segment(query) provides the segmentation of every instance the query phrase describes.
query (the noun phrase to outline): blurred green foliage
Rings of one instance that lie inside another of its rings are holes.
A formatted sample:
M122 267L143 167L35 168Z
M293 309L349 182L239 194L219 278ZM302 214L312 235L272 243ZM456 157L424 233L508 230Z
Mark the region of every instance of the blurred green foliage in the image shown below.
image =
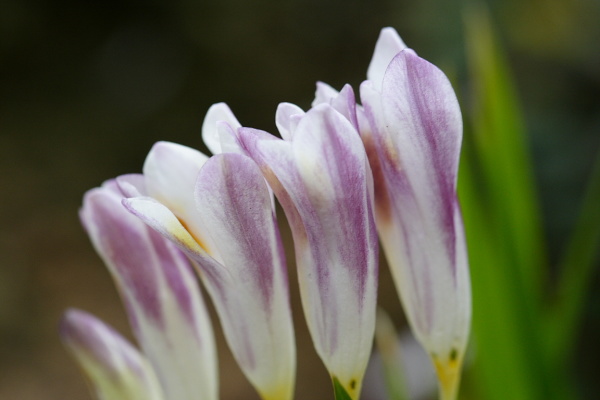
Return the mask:
M471 386L479 399L576 399L582 394L576 388L570 367L582 324L583 308L590 296L592 272L597 263L600 240L600 216L597 173L591 177L589 193L580 215L580 221L567 248L567 239L562 244L566 252L554 284L550 259L546 249L541 220L541 204L538 199L523 117L513 78L486 9L481 6L471 6L465 12L466 42L472 106L467 113L468 126L459 189L462 201L470 253L474 303L473 327L474 355Z

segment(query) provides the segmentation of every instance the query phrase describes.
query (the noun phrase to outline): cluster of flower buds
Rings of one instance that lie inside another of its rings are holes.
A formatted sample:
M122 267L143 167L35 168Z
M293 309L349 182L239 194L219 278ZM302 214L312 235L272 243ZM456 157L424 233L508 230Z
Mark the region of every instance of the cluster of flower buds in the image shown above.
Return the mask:
M386 27L381 33L357 103L353 89L347 85L339 92L320 82L311 109L306 112L293 104L281 103L276 111L276 122L280 136L242 126L223 102L210 107L202 128L203 141L214 155L209 157L193 149L168 142L156 143L146 159L142 174L123 175L86 194L80 216L93 244L107 265L123 298L139 351L94 317L75 309L67 312L61 325L61 337L91 381L99 399L218 400L218 373L212 329L198 283L199 278L214 304L228 344L241 369L263 400L291 400L294 394L296 358L286 262L275 213L275 196L282 206L292 231L302 305L314 346L332 378L336 399L358 399L374 336L380 238L410 326L436 366L442 399L455 399L469 331L471 299L464 231L455 189L462 132L461 115L456 97L444 73L406 47L394 30Z

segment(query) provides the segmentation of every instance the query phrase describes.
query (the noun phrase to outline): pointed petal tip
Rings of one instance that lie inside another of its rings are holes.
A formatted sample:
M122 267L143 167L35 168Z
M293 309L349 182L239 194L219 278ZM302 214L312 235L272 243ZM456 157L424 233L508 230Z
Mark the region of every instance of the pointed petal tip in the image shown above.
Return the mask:
M376 43L373 55L367 71L367 79L373 81L377 89L380 89L386 69L390 62L394 57L394 56L407 47L394 28L388 27L382 29Z

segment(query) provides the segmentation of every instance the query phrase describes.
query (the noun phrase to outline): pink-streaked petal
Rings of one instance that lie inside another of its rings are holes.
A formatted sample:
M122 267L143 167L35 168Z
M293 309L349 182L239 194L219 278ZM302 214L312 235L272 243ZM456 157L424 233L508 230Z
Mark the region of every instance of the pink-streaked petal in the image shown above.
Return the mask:
M377 276L378 245L372 213L372 191L369 185L370 170L359 134L346 118L327 104L321 104L307 112L296 128L291 145L285 142L270 140L262 133L244 129L238 132L245 149L259 165L267 165L270 169L264 169L269 183L275 182L274 191L285 209L294 233L299 278L304 310L316 349L330 372L347 388L354 387L354 394L358 394L362 377L370 352L373 335ZM288 197L280 197L283 191Z
M448 261L446 267L453 271L456 247L456 231L454 224L456 181L459 155L462 136L462 121L457 99L448 80L441 71L409 50L404 50L392 61L384 78L384 88L381 95L381 103L386 129L393 128L396 133L387 135L387 142L380 140L382 148L381 154L389 154L395 150L397 158L379 157L388 180L388 190L397 192L391 195L397 204L401 197L410 197L414 203L412 215L422 215L423 222L432 225L426 229L432 229L430 239L441 245L440 249ZM409 202L405 210L411 207Z
M265 181L256 164L246 156L231 153L215 156L208 161L199 174L195 193L198 211L223 257L223 264L230 274L223 293L213 289L213 299L220 317L226 337L234 355L245 374L265 399L290 399L293 395L295 367L295 355L294 338L290 309L285 258L274 213L271 204L271 196Z
M221 132L217 126L219 122L225 122L231 129L236 130L242 126L226 103L217 103L210 107L205 117L202 128L202 137L204 142L210 151L214 154L219 154L228 150L223 148L222 130Z
M276 115L276 125L281 136L284 140L289 141L292 139L293 133L298 123L301 118L305 113L301 108L293 104L289 103L280 103L277 108Z
M373 56L367 71L367 79L373 82L377 90L381 90L383 80L385 72L392 59L401 51L407 47L398 34L395 29L388 27L382 29L378 38Z
M272 171L271 164L274 162L281 166L290 165L290 169L282 168L277 175L289 174L286 179L293 182L296 173L293 168L294 162L292 158L291 142L284 140L279 140L274 136L266 132L251 128L242 128L238 130L238 140L245 153L249 155L259 167L262 173L284 210L289 224L294 236L294 245L298 253L298 246L306 246L304 226L298 214L293 201L280 181L278 176Z
M158 142L153 147L148 155L144 164L144 175L149 196L161 203L169 209L203 248L215 258L219 258L214 249L214 245L197 214L193 192L198 172L208 159L205 155L191 148L170 142Z
M419 57L410 49L402 52L391 62L384 79L382 94L382 104L387 123L402 133L393 135L392 139L400 152L400 156L405 167L411 174L421 172L428 175L429 181L434 181L446 193L450 193L456 184L459 157L462 138L462 120L458 101L451 85L444 73L432 64Z
M109 181L101 188L93 189L86 194L80 215L94 246L105 262L114 278L125 303L134 332L141 346L153 365L169 398L187 400L195 399L196 386L200 382L205 389L206 398L217 399L217 378L216 359L211 324L204 305L195 276L187 259L177 248L125 209L121 203L123 199L115 181Z
M414 333L430 353L446 360L463 356L468 336L470 316L470 287L464 235L456 193L456 179L462 132L462 122L457 99L447 78L439 69L419 57L411 50L406 49L394 57L387 69L380 93L375 83L367 81L361 87L361 98L373 133L367 147L376 148L370 153L372 165L378 165L381 170L375 172L375 188L382 188L387 195L378 197L377 218L381 239L407 315Z
M95 395L100 400L159 400L166 399L155 374L151 366L145 358L119 334L99 320L91 315L78 310L68 310L61 321L60 332L62 341L72 354L85 374L93 385Z

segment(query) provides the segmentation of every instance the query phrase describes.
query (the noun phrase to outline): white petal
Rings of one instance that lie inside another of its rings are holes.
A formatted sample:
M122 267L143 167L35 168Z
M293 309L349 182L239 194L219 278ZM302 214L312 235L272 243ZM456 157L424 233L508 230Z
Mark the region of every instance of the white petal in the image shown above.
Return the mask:
M299 107L293 104L289 103L279 103L276 113L276 125L281 136L284 140L288 141L292 139L293 133L300 119L304 115L304 111Z
M198 216L193 195L194 188L198 173L208 157L198 151L185 146L167 142L158 142L153 147L147 157L144 166L144 174L148 195L164 205L173 213L205 251L215 258L219 259L209 235Z
M284 254L271 201L271 195L257 165L249 157L233 153L214 156L200 171L196 188L197 206L202 218L219 250L229 277L222 289L212 288L213 299L222 322L226 337L233 353L245 374L265 399L290 399L293 394L295 367L295 351Z
M210 107L205 117L202 128L202 137L204 142L213 155L228 151L223 148L221 134L217 126L218 122L223 122L229 125L233 130L237 130L241 125L229 107L224 103L217 103Z
M367 79L373 82L377 90L381 90L384 74L390 62L399 52L407 47L398 34L395 29L388 27L382 29L378 38L373 56L367 71Z

